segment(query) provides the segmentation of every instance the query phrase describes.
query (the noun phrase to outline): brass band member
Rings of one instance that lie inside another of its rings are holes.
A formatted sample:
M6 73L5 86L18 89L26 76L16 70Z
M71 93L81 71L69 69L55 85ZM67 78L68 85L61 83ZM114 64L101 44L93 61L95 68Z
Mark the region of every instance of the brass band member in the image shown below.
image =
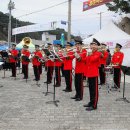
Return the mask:
M47 58L47 61L45 63L46 68L47 72L47 81L43 82L45 83L49 83L48 84L52 83L53 72L54 62L51 60ZM48 50L51 51L52 51L52 44L50 43L46 44L48 45ZM45 56L47 57L47 55ZM46 59L46 58L45 57L45 59Z
M105 76L106 78L105 69L106 63L108 55L108 52L106 50L106 44L102 43L101 46L101 51L100 49L101 54L100 61L99 71L100 81L100 85L104 85L105 83Z
M89 111L97 109L98 97L98 77L99 73L98 75L98 70L100 58L101 54L100 56L100 52L98 52L98 45L100 45L100 43L95 39L94 38L92 43L90 43L90 47L92 51L93 52L88 52L88 55L86 59L86 75L88 78L89 88L90 98L90 102L86 105L83 106L88 108L85 109Z
M29 48L26 44L25 46L24 44L21 56L22 63L23 71L24 76L23 79L28 79L28 67L30 60L29 59L30 53L28 49Z
M72 90L72 61L74 57L73 52L71 51L67 51L67 49L70 49L72 45L70 42L67 42L66 46L66 50L63 55L64 56L63 60L64 64L64 73L65 77L66 87L63 91L67 92L71 92Z
M84 66L86 58L87 51L84 49L82 49L82 43L83 45L82 41L80 41L76 40L75 47L76 45L75 59L76 57L75 72L75 79L74 83L75 81L75 85L76 95L73 97L71 98L76 100L74 101L79 101L83 99L83 82L84 70Z
M37 59L42 58L42 54L40 50L39 49L39 45L35 45L35 50L34 55L32 59L33 68L34 70L35 79L33 80L39 81L40 79L40 71L39 73L40 68L40 64L41 64L39 60Z
M9 58L8 54L6 50L3 50L1 53L2 58L4 62L3 67L3 69L7 69L6 70L10 69Z
M117 42L115 49L116 50L113 56L112 57L112 61L111 61L114 66L115 64L114 69L114 82L116 86L115 87L116 89L117 87L120 88L121 73L121 68L120 67L123 61L124 55L120 50L121 50L122 46L118 43Z
M16 77L16 64L17 60L18 52L16 49L16 44L12 44L12 47L9 51L9 59L11 66L12 72L12 76L10 77Z

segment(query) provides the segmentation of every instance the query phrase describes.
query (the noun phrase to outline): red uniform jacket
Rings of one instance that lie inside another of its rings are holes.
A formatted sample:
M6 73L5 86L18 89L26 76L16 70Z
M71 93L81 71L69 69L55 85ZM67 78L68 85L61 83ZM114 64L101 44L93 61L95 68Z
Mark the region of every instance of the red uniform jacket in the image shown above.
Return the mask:
M92 53L92 55L86 57L86 64L85 75L88 77L96 77L100 74L98 72L98 68L99 66L101 53L97 51L96 51Z
M10 50L11 56L9 58L10 63L15 63L16 62L16 58L18 55L18 51L16 50Z
M108 52L106 51L104 51L103 55L104 56L100 58L100 66L101 64L106 65L106 61L108 56Z
M82 52L76 52L79 54L80 58L80 60L76 59L75 69L75 73L84 73L85 65L86 57L87 51L86 50L82 50Z
M112 62L111 60L112 64L117 65L115 64L119 64L119 65L114 67L115 68L120 68L120 65L121 65L123 61L124 55L122 52L115 52L112 58Z
M44 63L46 64L44 65L49 67L50 65L50 67L53 66L54 66L54 62L50 60L48 60Z
M67 53L68 57L69 58L64 57L63 60L64 66L64 70L72 70L72 61L74 57L74 53L70 51L70 52Z
M22 54L27 57L29 58L30 54L31 53L27 50L22 50L21 53ZM22 64L27 65L25 64L29 64L29 62L25 61L22 60Z
M42 58L42 54L41 51L37 51L35 52L34 53L34 58L32 60L32 64L35 66L40 66L40 64L41 64L35 56L39 56L37 57Z

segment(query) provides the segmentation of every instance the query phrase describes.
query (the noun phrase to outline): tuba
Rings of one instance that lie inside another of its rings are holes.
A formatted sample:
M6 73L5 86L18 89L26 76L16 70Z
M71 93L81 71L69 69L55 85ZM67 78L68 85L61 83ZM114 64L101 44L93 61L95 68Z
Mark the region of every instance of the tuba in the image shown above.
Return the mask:
M30 46L28 45L32 43L32 39L30 37L26 37L22 39L23 46L24 45Z

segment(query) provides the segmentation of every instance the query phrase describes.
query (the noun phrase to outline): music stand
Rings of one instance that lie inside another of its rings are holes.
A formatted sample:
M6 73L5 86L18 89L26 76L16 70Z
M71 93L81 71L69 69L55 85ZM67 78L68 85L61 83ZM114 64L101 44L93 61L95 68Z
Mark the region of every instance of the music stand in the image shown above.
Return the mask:
M62 60L53 52L51 52L51 56L52 54L54 58L54 88L53 92L54 90L53 97L53 101L49 101L45 103L50 104L54 104L57 108L58 106L58 104L56 104L60 101L58 100L56 100L55 97L55 88L56 82L55 84L56 78L55 65L55 59L57 59Z
M46 56L48 56L52 55L48 49L43 49L44 52ZM48 81L46 82L47 88L46 86L47 90L45 93L45 97L46 96L50 93L52 93L48 91ZM48 72L48 64L47 66L47 74ZM43 91L43 93L44 93L44 92Z
M5 62L0 62L0 66L2 66L3 66ZM4 71L4 77L1 78L5 78L5 68L3 69ZM3 68L4 67L2 67L2 68Z
M126 75L130 75L130 67L125 66L121 66L121 70L123 71L124 77L123 90L123 97L115 100L118 101L123 101L129 103L130 103L130 100L129 102L125 96L125 77Z

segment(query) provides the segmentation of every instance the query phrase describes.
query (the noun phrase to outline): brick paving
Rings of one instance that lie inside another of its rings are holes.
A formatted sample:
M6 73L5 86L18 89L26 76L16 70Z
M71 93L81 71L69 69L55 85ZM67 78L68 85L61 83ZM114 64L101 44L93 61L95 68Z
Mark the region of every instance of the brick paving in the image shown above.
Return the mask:
M49 94L45 97L46 89L46 84L42 83L46 80L46 76L45 72L42 74L40 82L41 86L39 88L33 80L34 76L33 75L32 68L30 68L29 73L30 76L28 82L27 82L21 78L24 77L20 74L18 74L16 79L9 77L12 73L10 71L6 71L6 76L3 80L3 71L0 71L0 84L4 85L0 89L0 130L130 130L130 104L122 101L117 101L115 100L122 97L122 84L121 87L121 92L115 91L108 93L104 85L99 91L99 98L98 109L94 111L89 112L84 109L83 105L89 102L89 91L87 87L84 88L84 97L83 101L77 102L70 98L75 95L74 84L73 85L73 91L69 93L62 91L65 87L64 77L62 80L62 86L57 88L56 89L56 100L59 100L58 107L53 104L47 104L48 101L53 101L53 94ZM130 84L126 82L126 96L129 101L130 99ZM53 92L53 83L49 85L49 92Z

